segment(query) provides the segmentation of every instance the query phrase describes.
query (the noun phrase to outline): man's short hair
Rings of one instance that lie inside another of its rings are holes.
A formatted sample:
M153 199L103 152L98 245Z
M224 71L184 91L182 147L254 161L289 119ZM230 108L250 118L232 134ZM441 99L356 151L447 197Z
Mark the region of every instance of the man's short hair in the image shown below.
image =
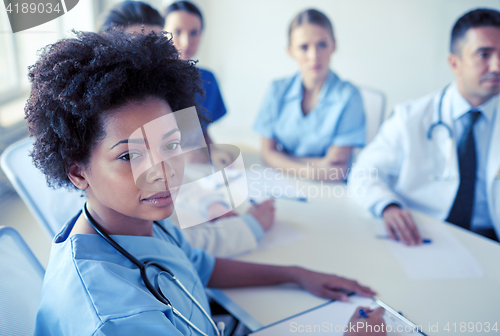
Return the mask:
M496 10L492 9L483 8L479 8L468 12L458 19L453 28L451 33L450 52L459 55L461 50L458 46L460 41L464 38L468 30L472 28L485 27L495 27L500 28L500 12Z

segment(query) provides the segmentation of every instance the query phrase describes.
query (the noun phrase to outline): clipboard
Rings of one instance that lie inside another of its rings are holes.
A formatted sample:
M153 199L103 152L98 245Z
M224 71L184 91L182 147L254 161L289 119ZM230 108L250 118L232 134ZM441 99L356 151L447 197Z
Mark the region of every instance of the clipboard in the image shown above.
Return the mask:
M415 336L426 335L423 331L423 325L417 325L412 322L382 301L375 298L368 298L355 295L349 296L349 302L331 301L317 307L262 328L248 335L255 336L295 335L299 334L316 335L343 335L347 328L349 328L349 322L357 307L362 306L373 308L380 306L385 309L384 318L388 336L405 336L410 335ZM367 326L359 326L362 328Z

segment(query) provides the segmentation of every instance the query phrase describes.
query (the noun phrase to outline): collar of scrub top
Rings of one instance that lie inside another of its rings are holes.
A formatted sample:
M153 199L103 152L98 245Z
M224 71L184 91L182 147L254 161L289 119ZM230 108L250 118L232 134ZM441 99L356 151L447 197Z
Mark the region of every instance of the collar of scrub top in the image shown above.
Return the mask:
M287 91L284 97L285 101L291 101L299 98L301 102L303 98L303 85L302 76L300 72L295 75L290 87ZM326 94L330 89L334 85L338 79L335 73L329 70L327 77L324 82L321 89L317 99L318 105L329 99L329 98Z
M451 102L452 118L455 122L457 120L465 114L472 110L476 110L481 112L481 116L487 119L488 123L492 121L498 104L498 94L494 96L480 106L474 107L461 95L458 89L456 81L450 86L451 94Z
M158 283L158 277L155 278L155 286L152 285L147 276L147 266L153 266L160 270L160 273L166 273L170 278L190 299L200 310L207 318L216 332L216 336L221 336L220 330L210 316L201 305L174 275L169 269L154 261L148 260L142 262L137 259L127 251L107 234L102 229L102 228L91 215L87 208L87 203L85 203L83 209L83 213L86 219L93 229L105 240L120 253L133 263L139 268L142 280L152 295L161 302L171 308L173 313L181 319L192 328L203 336L209 336L184 316L174 307L162 291ZM180 248L180 246L176 239L162 226L158 222L153 222L160 226L176 243Z

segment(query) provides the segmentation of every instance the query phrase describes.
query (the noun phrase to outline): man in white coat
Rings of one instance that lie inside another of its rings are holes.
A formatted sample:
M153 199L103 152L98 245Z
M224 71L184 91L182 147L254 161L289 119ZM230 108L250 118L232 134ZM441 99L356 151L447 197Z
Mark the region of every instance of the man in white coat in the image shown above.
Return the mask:
M396 106L393 114L384 124L374 140L361 152L349 178L349 186L363 189L364 193L359 199L376 217L383 217L389 236L410 245L422 244L422 238L407 208L415 209L438 219L447 221L495 240L500 236L500 118L498 110L498 94L500 90L500 12L488 9L477 9L462 16L454 25L451 36L451 51L448 60L457 80L440 92Z

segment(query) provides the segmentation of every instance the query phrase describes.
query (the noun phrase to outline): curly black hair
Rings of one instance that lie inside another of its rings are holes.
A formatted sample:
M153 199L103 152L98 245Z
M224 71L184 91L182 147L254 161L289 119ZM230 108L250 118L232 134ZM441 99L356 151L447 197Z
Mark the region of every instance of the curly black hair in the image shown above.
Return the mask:
M49 186L75 188L67 176L70 165L75 163L88 164L94 146L104 135L104 124L106 115L110 110L130 102L150 97L155 97L165 100L174 111L189 107L196 106L199 118L207 121L197 98L204 95L199 71L194 62L181 60L170 38L163 34L124 34L119 31L111 31L103 34L88 32L74 32L77 37L64 39L44 48L38 60L29 70L29 78L32 84L31 93L25 108L26 118L30 134L35 138L34 147L31 154L35 166L45 174Z

